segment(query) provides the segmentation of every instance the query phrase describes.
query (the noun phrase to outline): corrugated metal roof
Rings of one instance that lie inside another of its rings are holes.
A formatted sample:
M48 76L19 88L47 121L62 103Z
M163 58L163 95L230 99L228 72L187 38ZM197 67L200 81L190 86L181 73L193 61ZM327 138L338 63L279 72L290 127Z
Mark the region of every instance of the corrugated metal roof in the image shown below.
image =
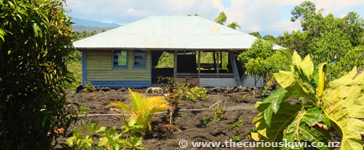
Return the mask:
M72 44L78 49L96 49L122 48L145 49L166 49L170 50L175 49L202 49L206 50L213 49L240 50L250 48L252 44L257 38L248 34L226 27L206 19L196 16L175 16L173 17L150 17L101 33L89 37L81 40L76 41ZM275 49L282 48L275 45Z

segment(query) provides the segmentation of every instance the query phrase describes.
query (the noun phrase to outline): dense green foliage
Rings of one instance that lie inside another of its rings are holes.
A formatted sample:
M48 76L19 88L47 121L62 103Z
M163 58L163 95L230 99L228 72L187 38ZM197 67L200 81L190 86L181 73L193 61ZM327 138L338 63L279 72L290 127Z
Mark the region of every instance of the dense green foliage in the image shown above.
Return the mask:
M158 61L158 66L157 64L156 68L174 68L174 54L172 53L163 52L161 56Z
M329 82L326 76L327 68L327 63L322 64L318 72L314 72L314 66L310 56L306 56L303 60L295 51L292 60L291 71L280 71L274 74L275 78L282 88L276 91L261 102L258 102L256 106L260 112L253 121L256 125L259 137L252 133L256 140L264 140L264 142L280 142L286 140L289 142L322 142L322 147L318 149L327 148L328 141L332 138L329 132L334 132L341 137L341 149L350 150L363 149L363 145L359 131L364 132L364 122L358 119L364 118L363 112L364 108L364 73L357 75L356 67L348 74L336 80ZM285 101L291 98L296 98L301 100L294 105ZM289 147L292 149L304 149L308 147ZM265 147L264 149L272 149L272 147Z
M257 39L253 44L250 49L249 49L242 53L237 57L239 58L238 60L244 64L248 62L251 59L259 58L266 59L271 56L273 55L275 50L273 50L273 43L269 41L265 41L261 39Z
M97 33L95 30L91 32L84 31L82 32L76 32L75 40L78 40L89 37L90 36L97 34ZM103 32L106 30L104 29L103 29L99 32Z
M67 129L73 119L66 110L66 99L64 89L64 85L72 79L65 65L74 49L72 47L72 37L74 33L70 27L71 23L68 17L64 14L63 1L40 1L18 0L1 0L0 5L0 71L0 149L52 149L52 139L59 137L54 131L58 128L62 128Z
M362 68L364 67L364 57L363 53L364 51L363 47L364 41L364 22L362 18L360 18L358 14L354 12L350 12L345 16L341 18L338 18L331 14L325 16L322 14L323 10L317 11L314 2L306 1L300 5L295 7L292 11L292 21L296 21L300 20L301 22L302 31L293 31L290 35L286 31L283 36L277 38L276 42L281 45L294 51L297 51L302 56L311 54L316 65L325 62L332 64L328 66L328 72L331 78L336 78L350 71L355 66Z

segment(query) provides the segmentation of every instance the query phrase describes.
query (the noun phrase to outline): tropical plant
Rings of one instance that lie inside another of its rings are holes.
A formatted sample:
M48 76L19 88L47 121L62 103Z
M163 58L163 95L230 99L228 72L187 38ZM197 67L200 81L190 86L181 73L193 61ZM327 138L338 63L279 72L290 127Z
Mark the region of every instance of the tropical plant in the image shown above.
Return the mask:
M125 125L121 127L122 131L120 133L115 129L117 127L109 128L102 126L101 128L99 122L95 123L87 124L84 127L87 129L81 130L75 129L72 136L66 140L67 145L69 149L88 149L99 150L106 149L110 150L129 149L145 149L141 147L142 141L141 137L142 133L138 130L143 126L136 125L136 119L134 118L127 122L124 116ZM84 131L88 131L89 133L82 136L80 135L86 132Z
M130 115L130 116L128 120L136 119L136 121L135 125L139 125L142 126L140 129L142 133L146 133L147 131L151 131L151 122L155 113L160 112L166 110L170 107L168 103L163 97L159 96L147 98L142 94L134 92L132 92L129 88L129 93L131 100L131 104L132 106L130 107L124 103L119 101L117 102L110 103L109 106L114 107L118 107L122 113L122 111L127 111Z
M243 125L243 124L242 120L238 120L240 121L235 122L229 126L231 130L237 129L239 127Z
M57 129L62 128L66 131L70 124L74 121L74 117L67 110L67 105L65 88L66 84L73 81L72 77L65 64L71 59L69 55L75 51L72 45L72 41L74 32L71 28L71 19L65 14L66 10L63 8L64 0L1 0L0 3L0 107L0 149L29 149L33 148L42 149L52 149L57 143L57 139L60 135L56 133Z
M280 71L274 74L275 79L282 88L277 90L261 102L256 104L256 106L260 113L256 117L253 122L257 128L257 133L252 134L255 140L263 140L267 142L273 141L278 142L284 140L291 142L322 142L326 144L331 138L330 132L332 131L341 137L341 148L346 150L363 149L363 145L360 133L364 131L364 122L358 119L364 118L363 112L364 108L364 73L357 75L356 67L346 75L340 78L330 82L326 76L327 70L327 64L325 63L320 66L319 71L314 73L314 65L309 55L302 60L298 53L294 52L292 60L291 71ZM292 104L285 101L291 98L297 98L301 101L297 104ZM302 149L302 147L294 147ZM271 147L266 149L272 149Z

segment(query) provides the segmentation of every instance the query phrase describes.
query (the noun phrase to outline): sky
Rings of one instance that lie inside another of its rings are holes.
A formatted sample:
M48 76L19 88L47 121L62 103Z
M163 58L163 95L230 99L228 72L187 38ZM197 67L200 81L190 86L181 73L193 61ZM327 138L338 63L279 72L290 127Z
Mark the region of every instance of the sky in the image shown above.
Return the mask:
M305 0L67 0L66 7L69 16L77 18L108 23L115 23L120 25L124 25L151 16L185 16L189 14L197 14L201 17L208 19L212 21L218 16L220 12L224 11L227 17L227 23L236 22L241 26L240 30L247 33L254 32L260 32L262 36L268 34L276 36L283 35L284 31L300 30L300 22L291 22L290 19L292 9L303 2ZM364 0L312 0L316 5L316 9L324 9L323 15L331 13L338 17L342 17L351 11L357 12L364 19Z

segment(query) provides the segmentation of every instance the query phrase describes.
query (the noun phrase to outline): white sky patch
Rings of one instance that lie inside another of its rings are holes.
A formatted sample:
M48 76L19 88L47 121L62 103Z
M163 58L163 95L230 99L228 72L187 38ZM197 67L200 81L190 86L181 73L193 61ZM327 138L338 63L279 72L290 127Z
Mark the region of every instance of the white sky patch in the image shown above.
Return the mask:
M89 7L84 7L88 5L87 4L85 1L81 0L70 0L66 2L66 4L67 8L71 8L71 11L75 11L86 14L94 12L92 11L94 10L87 8Z
M113 20L109 19L101 19L103 20L98 20L96 21L107 23L114 23Z
M342 10L346 8L358 5L363 5L364 8L364 1L362 0L316 0L318 1L314 1L318 9L324 8L325 12L325 14L332 13Z
M285 31L292 32L294 30L296 31L301 29L300 22L298 19L296 22L292 22L289 20L282 20L277 22L276 22L270 25L270 29L274 31Z
M146 12L140 10L136 10L133 8L129 8L127 11L127 13L133 16L145 16L146 14Z
M230 0L231 6L229 7L223 5L223 0L147 0L149 1L141 0L67 0L67 9L71 9L70 16L83 19L92 20L103 20L109 22L117 23L122 25L130 23L149 16L187 16L187 14L197 14L202 17L214 21L221 11L225 12L228 18L227 23L236 22L241 26L241 30L248 32L252 32L261 31L269 34L270 32L282 35L284 31L290 31L300 26L299 23L291 23L289 20L291 16L290 14L279 14L282 12L289 12L296 6L303 2L305 0ZM364 0L313 0L315 3L318 9L325 8L324 14L333 13L337 12L339 16L343 13L338 11L348 10L352 7L362 6L363 10L362 12L357 12L362 16L364 16Z

